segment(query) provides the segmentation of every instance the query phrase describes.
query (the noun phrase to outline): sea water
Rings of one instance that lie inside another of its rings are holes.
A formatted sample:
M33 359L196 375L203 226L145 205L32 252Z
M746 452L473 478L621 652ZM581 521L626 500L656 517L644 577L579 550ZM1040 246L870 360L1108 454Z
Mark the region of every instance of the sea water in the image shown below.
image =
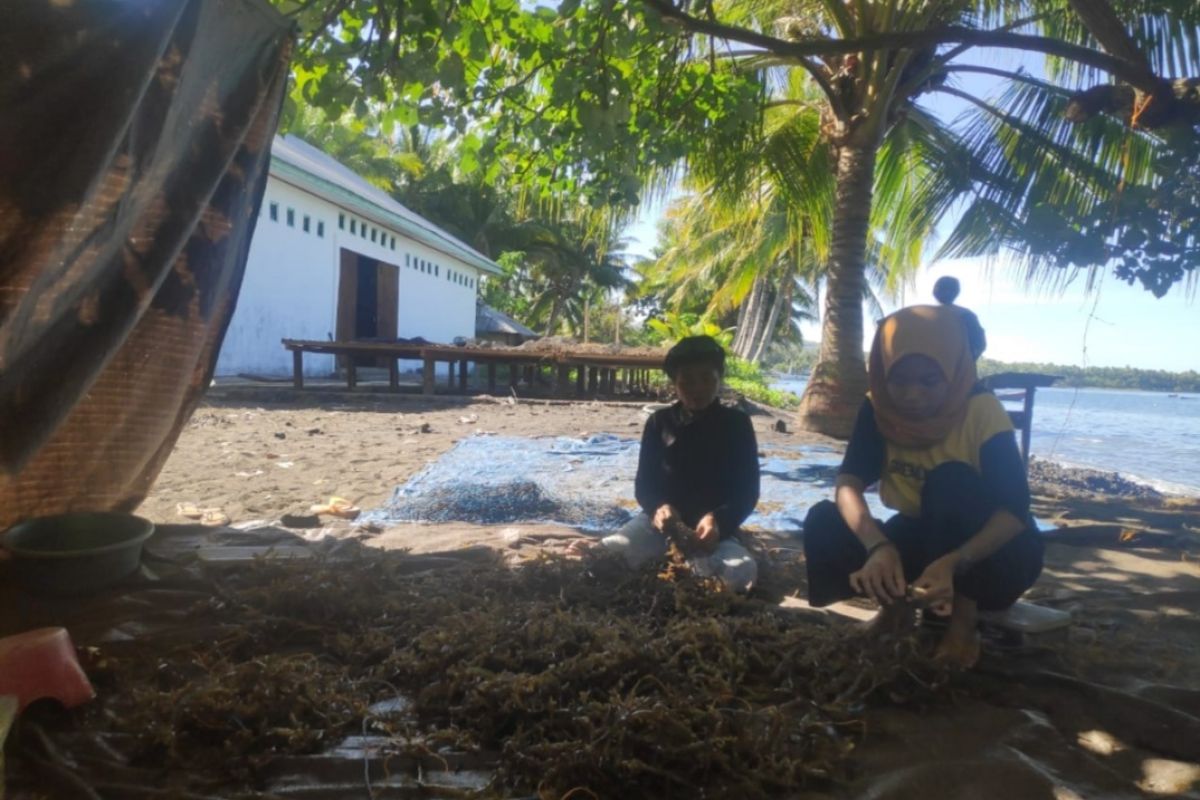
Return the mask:
M1053 388L1039 389L1035 396L1033 432L1031 450L1035 457L1069 466L1114 472L1167 493L1200 496L1200 395L1088 388ZM781 376L774 383L774 387L801 394L805 384L804 376ZM1005 403L1010 408L1019 408L1019 403Z

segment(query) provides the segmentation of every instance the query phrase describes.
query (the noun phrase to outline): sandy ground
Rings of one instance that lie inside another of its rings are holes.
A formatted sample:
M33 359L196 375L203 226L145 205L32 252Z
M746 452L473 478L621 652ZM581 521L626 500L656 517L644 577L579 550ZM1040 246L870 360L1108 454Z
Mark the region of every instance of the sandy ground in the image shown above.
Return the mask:
M138 513L158 522L181 522L176 505L188 501L202 508L220 508L235 523L259 519L276 519L285 514L307 514L310 506L337 495L366 510L384 504L394 489L461 439L482 431L514 436L580 436L602 432L638 438L646 419L641 402L560 402L503 398L463 399L448 397L312 391L296 394L291 389L215 389L189 422L155 486ZM767 452L774 443L836 442L807 433L781 433L773 429L778 417L765 410L752 416L762 451Z
M1028 599L1073 613L1070 629L1027 639L1017 653L985 655L973 698L931 718L903 708L873 711L853 765L859 776L847 796L883 798L952 797L1069 797L1200 796L1200 747L1175 741L1154 719L1171 708L1200 719L1200 503L1194 499L1113 495L1118 483L1034 466L1035 513L1061 527L1047 539L1046 569ZM479 431L528 436L603 433L637 437L645 420L641 403L556 403L488 398L469 400L334 391L295 393L289 388L214 390L184 431L153 492L139 512L158 522L180 522L177 503L222 509L236 528L274 523L284 514L309 514L309 507L336 494L367 510L383 503L397 486L464 437ZM360 537L371 546L431 553L488 547L501 549L514 561L567 548L581 534L560 526L405 525L364 534L345 521L322 517L320 527L294 531L303 538ZM778 445L830 441L809 435L776 431L778 420L791 427L786 413L766 412L752 416L763 453ZM1016 657L1036 659L1041 683L1000 678L996 694L984 702L987 684ZM759 544L782 559L802 560L801 541L789 536L760 537ZM784 605L804 608L802 578L784 589ZM1055 682L1077 681L1069 693Z
M522 436L612 434L637 437L644 423L643 403L563 402L501 398L465 398L317 390L297 393L286 387L233 387L213 390L186 427L159 480L138 513L160 523L187 522L176 510L180 503L221 510L236 528L275 523L285 514L310 515L310 506L337 495L366 510L384 504L393 490L464 437L483 431ZM1200 544L1200 500L1183 498L1119 497L1082 490L1084 484L1105 489L1104 477L1034 466L1034 508L1039 518L1063 527L1047 549L1047 568L1029 598L1074 613L1068 657L1091 675L1108 670L1110 682L1131 685L1139 680L1162 680L1200 690ZM406 524L370 533L370 545L429 553L479 546L501 548L516 560L545 550L562 551L582 535L570 528L550 525L489 526L455 522L441 525ZM758 408L752 418L763 454L782 444L839 443L816 435L794 431L787 413ZM324 515L315 526L294 531L307 539L361 535L346 521ZM764 537L763 546L799 555L800 541L789 536Z

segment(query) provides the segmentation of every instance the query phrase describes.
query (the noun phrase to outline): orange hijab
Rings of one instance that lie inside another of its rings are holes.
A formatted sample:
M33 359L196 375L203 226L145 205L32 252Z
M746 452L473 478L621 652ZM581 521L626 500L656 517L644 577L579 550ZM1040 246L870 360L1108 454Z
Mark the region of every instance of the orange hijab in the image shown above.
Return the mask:
M907 447L929 447L945 438L964 418L977 378L975 363L970 351L966 329L958 309L946 306L908 306L885 318L878 326L869 356L868 373L871 400L878 428L886 440ZM894 405L888 392L886 377L892 366L906 356L915 354L924 355L939 365L950 387L945 403L931 418L917 420L903 415Z

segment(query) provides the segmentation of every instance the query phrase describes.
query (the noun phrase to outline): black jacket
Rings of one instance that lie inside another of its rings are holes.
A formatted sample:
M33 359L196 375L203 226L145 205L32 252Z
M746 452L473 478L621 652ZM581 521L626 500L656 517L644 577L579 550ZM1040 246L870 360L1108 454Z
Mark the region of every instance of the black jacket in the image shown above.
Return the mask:
M714 513L722 538L734 535L753 510L759 497L759 467L756 438L749 417L739 410L715 402L699 415L687 414L679 403L655 412L646 423L642 441L635 487L636 498L642 509L651 517L663 503L673 505L680 513L685 523L694 527L705 514Z

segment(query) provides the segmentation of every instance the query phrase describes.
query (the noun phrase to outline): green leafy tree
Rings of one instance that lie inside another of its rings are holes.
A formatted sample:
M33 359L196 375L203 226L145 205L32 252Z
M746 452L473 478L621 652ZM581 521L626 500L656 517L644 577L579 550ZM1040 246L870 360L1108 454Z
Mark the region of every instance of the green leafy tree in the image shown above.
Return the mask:
M1130 367L1084 367L1046 363L1013 363L993 361L985 358L979 361L979 371L982 376L1008 372L1026 372L1061 376L1055 385L1059 387L1087 387L1117 389L1129 389L1170 393L1200 393L1200 372L1193 371L1173 372L1162 370L1149 370Z
M346 112L332 119L321 109L309 105L293 94L289 99L281 132L294 135L335 158L370 183L393 195L401 193L405 187L422 177L431 165L435 154L423 146L424 138L417 127L399 131L391 138L380 135L378 114L358 117Z
M660 316L647 320L646 326L653 336L653 340L655 344L671 345L686 337L699 336L710 336L728 349L732 344L734 330L728 328L724 329L710 320L693 313L666 312Z
M613 234L613 225L597 225L595 218L584 221L528 222L519 226L508 242L526 263L527 277L524 286L530 298L527 321L542 328L547 336L566 332L580 334L590 307L603 305L605 291L621 289L628 284L623 242Z
M377 98L387 110L384 125L424 123L456 136L463 173L509 166L544 199L582 194L596 206L635 202L643 185L687 160L722 165L722 182L743 183L762 135L762 114L771 80L795 72L819 87L821 134L830 147L835 185L825 277L822 352L807 389L800 415L811 428L845 435L865 385L862 300L871 245L868 238L879 157L891 132L904 120L921 112L921 96L951 90L954 73L976 68L965 56L984 49L1043 53L1064 67L1051 76L1067 89L1079 119L1093 112L1142 129L1175 126L1193 118L1198 103L1183 83L1163 77L1170 63L1199 75L1193 0L1129 0L1115 7L1104 0L980 0L824 0L727 4L706 0L562 0L557 9L524 7L516 0L316 0L303 4L280 0L281 7L295 14L303 35L295 72L302 96L324 107L361 109ZM926 159L953 178L936 184L942 192L972 190L971 180L988 180L995 165L944 128L926 130ZM1064 170L1043 139L1005 149L1022 178L991 181L988 202L1014 217L1027 213L1018 187L1037 181L1043 169ZM1148 180L1136 164L1108 162L1110 188ZM911 206L914 215L948 207L945 198ZM1103 180L1087 184L1103 203Z

